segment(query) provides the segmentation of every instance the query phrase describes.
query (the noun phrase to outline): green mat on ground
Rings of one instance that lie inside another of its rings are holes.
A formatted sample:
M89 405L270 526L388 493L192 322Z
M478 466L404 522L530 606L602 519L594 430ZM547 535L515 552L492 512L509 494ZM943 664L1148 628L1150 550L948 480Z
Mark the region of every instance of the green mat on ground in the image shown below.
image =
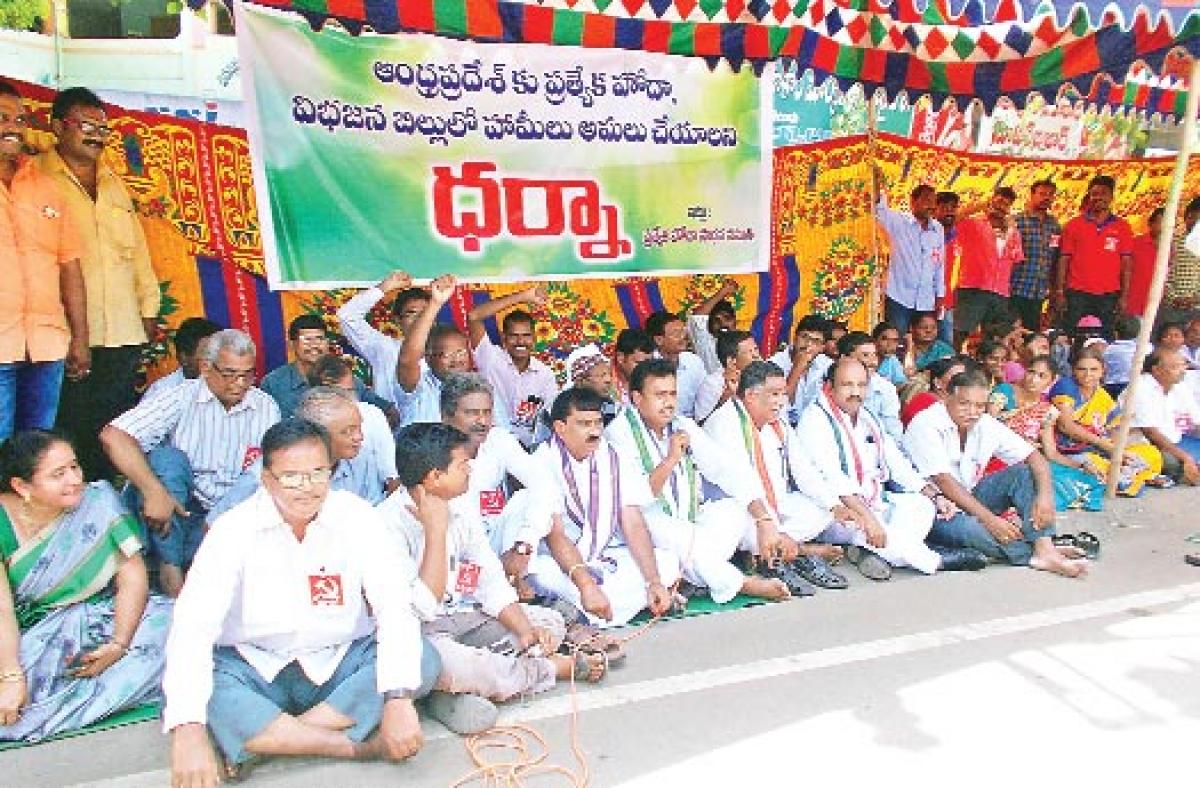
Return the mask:
M148 703L125 710L78 730L61 733L37 742L24 742L16 741L0 742L0 751L8 750L31 746L45 742L70 738L141 722L158 719L161 706L157 703Z
M732 611L769 603L767 599L739 594L727 603L721 604L715 603L709 596L706 594L689 599L686 607L682 612L668 615L662 618L667 619L684 618L720 612ZM650 619L650 615L645 610L631 621L630 626L646 622Z

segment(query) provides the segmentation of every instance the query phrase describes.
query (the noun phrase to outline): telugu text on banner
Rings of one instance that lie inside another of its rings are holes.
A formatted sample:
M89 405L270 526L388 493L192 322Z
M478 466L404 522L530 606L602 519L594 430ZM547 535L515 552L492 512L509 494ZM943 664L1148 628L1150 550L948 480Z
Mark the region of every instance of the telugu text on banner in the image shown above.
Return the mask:
M330 25L316 33L302 20L242 4L238 27L258 192L264 204L264 250L272 285L289 289L373 283L400 266L422 279L450 272L472 281L495 282L548 278L617 276L644 273L747 272L766 269L769 198L760 109L760 86L752 71L709 70L701 60L626 52L598 52L537 45L478 44L417 35L351 36Z

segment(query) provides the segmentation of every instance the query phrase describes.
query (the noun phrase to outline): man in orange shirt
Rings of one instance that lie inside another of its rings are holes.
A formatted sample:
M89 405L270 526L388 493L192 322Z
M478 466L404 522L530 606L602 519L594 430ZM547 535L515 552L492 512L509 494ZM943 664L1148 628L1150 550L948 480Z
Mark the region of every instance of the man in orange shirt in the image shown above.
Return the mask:
M88 374L90 364L85 291L80 265L80 246L63 198L53 180L40 174L32 161L24 156L28 119L19 94L9 83L0 82L0 259L6 260L5 281L0 290L0 440L18 430L49 427L54 423L64 371L72 377Z
M58 144L36 157L41 172L53 178L65 199L82 247L81 266L87 298L91 362L90 373L64 382L57 426L72 438L87 479L110 477L114 472L99 444L98 436L104 425L136 404L136 373L145 343L154 336L160 303L159 283L152 267L148 245L125 184L103 159L103 152L112 132L103 103L88 88L74 87L60 91L52 104L51 122Z

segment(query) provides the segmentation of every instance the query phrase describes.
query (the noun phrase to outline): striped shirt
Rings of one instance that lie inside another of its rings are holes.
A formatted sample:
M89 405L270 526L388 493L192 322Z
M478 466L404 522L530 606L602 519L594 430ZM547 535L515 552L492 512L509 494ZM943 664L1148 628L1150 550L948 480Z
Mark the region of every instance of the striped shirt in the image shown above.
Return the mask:
M946 289L944 275L945 255L944 227L938 222L930 219L924 229L912 214L893 210L888 207L886 197L882 192L875 213L876 218L888 234L891 245L891 254L886 291L887 297L908 308L920 311L933 311L936 300L945 296Z
M1027 212L1015 216L1015 225L1021 237L1025 260L1014 265L1010 278L1011 296L1034 300L1046 298L1049 292L1051 274L1058 258L1062 229L1057 219L1048 213L1043 217Z
M267 429L280 420L279 410L272 397L251 386L241 402L228 410L214 395L203 378L187 381L159 396L146 400L114 419L110 424L134 438L146 453L162 444L177 448L187 456L193 473L195 495L207 511L227 492L239 475L261 456L262 438Z

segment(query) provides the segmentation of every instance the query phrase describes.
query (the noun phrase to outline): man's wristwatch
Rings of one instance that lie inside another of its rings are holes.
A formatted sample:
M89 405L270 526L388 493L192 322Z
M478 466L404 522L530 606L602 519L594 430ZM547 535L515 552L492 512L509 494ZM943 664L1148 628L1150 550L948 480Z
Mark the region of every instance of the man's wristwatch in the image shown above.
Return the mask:
M382 693L385 702L393 700L402 699L410 700L414 699L414 692L410 690L389 690Z
M533 549L532 545L530 543L522 541L515 541L512 547L512 551L518 555L523 556L528 556L532 555Z

